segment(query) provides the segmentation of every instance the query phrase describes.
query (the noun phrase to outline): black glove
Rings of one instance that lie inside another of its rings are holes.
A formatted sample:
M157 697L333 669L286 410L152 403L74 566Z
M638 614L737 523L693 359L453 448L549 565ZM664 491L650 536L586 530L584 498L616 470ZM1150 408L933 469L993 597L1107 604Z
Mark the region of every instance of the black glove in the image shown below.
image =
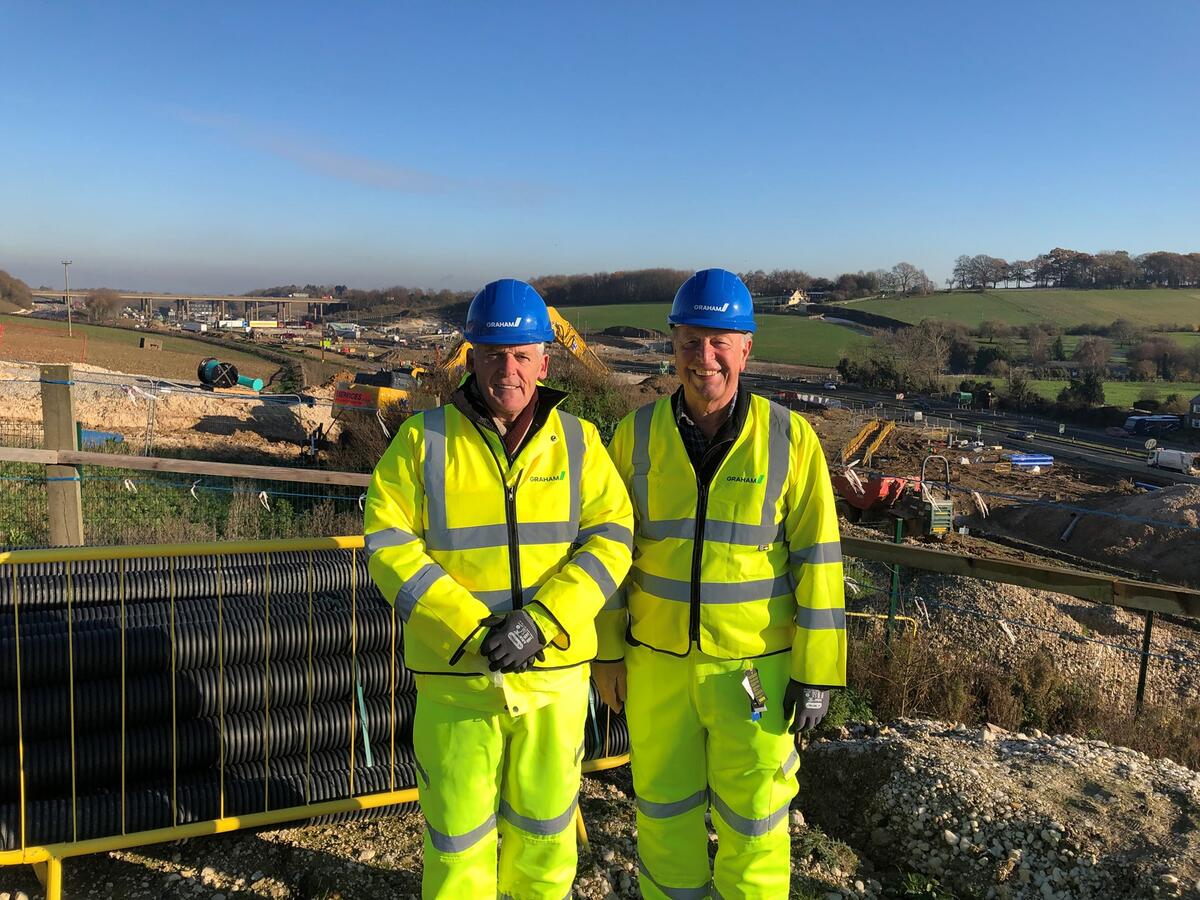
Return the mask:
M792 733L811 730L816 727L828 712L829 700L829 691L808 687L794 680L790 680L784 696L782 708L785 722L789 721L788 730Z
M498 615L490 616L481 623L489 629L481 644L481 653L488 658L490 670L506 673L524 672L532 666L534 659L544 660L544 649L546 642L538 626L529 614L523 610L515 610L502 616Z

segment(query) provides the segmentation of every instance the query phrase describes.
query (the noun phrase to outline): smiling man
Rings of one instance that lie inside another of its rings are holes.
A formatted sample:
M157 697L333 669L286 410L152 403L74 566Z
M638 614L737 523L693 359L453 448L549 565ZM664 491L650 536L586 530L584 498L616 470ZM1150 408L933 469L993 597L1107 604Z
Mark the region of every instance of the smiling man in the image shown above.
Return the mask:
M752 348L755 327L751 296L735 273L711 268L694 274L678 289L669 318L681 390L631 413L619 425L609 449L634 501L635 553L628 583L599 616L600 648L593 675L602 698L615 710L627 706L637 807L640 884L643 896L657 898L778 898L788 896L791 877L787 809L797 790L795 732L815 727L828 709L829 689L845 685L846 647L840 540L831 485L818 439L803 418L749 391L739 382ZM714 870L710 871L705 813L710 804L719 843Z
M407 419L375 469L364 509L370 575L403 618L405 663L416 676L418 695L413 734L420 801L426 821L423 884L424 898L553 898L569 896L577 867L574 827L588 698L588 663L596 654L595 617L627 573L630 562L632 517L629 498L593 425L557 409L567 395L538 384L549 369L544 343L554 338L546 305L531 285L508 279L488 284L470 304L465 337L472 342L468 375L448 405ZM497 869L497 833L503 836Z

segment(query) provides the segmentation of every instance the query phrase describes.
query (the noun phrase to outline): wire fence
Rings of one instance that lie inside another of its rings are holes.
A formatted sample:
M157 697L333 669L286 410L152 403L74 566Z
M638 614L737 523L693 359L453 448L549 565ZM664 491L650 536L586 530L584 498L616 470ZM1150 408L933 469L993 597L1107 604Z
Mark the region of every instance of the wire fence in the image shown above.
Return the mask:
M1151 632L1146 615L1068 596L963 576L938 574L869 560L846 560L846 610L866 615L850 619L858 639L886 630L889 615L916 621L914 642L944 669L959 667L993 671L1017 684L1039 655L1052 663L1057 678L1074 690L1091 691L1111 702L1114 708L1131 712L1145 703L1170 706L1200 701L1200 621L1157 621ZM852 655L861 644L851 639Z
M80 466L79 475L83 512L85 542L89 545L132 545L217 540L243 540L361 533L363 490L351 487L205 476L198 478L151 474L140 471ZM36 464L0 463L0 546L11 549L47 546L50 539L45 468Z

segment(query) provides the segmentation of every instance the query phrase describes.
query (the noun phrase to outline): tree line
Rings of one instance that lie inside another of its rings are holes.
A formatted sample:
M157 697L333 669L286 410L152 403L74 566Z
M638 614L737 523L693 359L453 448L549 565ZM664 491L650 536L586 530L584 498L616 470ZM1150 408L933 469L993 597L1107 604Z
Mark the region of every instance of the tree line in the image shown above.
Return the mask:
M935 286L923 270L907 262L902 262L889 269L879 269L868 272L843 273L835 278L815 277L799 269L752 270L738 273L752 295L758 297L787 297L800 290L833 301L888 294L916 295L929 293ZM635 303L670 303L680 284L693 273L687 270L657 268L640 270L583 274L542 276L532 279L532 283L551 306L584 306Z
M1185 287L1200 286L1200 253L1194 252L1185 254L1166 251L1156 251L1134 256L1123 250L1102 251L1094 254L1059 247L1028 260L1007 260L985 254L957 256L948 284L963 289L995 288L1000 285L1021 287L1026 284L1036 287L1086 288Z
M301 293L313 299L330 298L347 304L349 309L374 309L380 307L388 307L400 309L435 308L468 302L474 295L474 291L453 291L445 289L437 291L401 286L394 286L376 289L357 289L342 285L320 285L308 284L301 286L292 284L249 291L241 296L249 298L285 298Z

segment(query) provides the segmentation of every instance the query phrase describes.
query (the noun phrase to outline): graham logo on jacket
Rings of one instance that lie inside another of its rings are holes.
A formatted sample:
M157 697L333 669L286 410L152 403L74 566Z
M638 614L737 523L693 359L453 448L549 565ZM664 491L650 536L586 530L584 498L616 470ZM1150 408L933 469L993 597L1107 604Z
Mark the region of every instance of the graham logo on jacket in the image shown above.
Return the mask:
M487 328L518 327L520 324L522 318L518 317L510 321L493 321L485 323Z
M535 475L530 477L529 480L531 483L536 482L556 482L565 480L566 476L566 471L564 470L555 476L541 476Z
M765 479L765 475L761 474L756 476L752 475L729 475L725 478L727 482L732 482L750 484L761 484Z
M697 304L693 306L693 311L704 311L722 313L726 312L730 304L727 300L727 302L719 306L708 304Z

